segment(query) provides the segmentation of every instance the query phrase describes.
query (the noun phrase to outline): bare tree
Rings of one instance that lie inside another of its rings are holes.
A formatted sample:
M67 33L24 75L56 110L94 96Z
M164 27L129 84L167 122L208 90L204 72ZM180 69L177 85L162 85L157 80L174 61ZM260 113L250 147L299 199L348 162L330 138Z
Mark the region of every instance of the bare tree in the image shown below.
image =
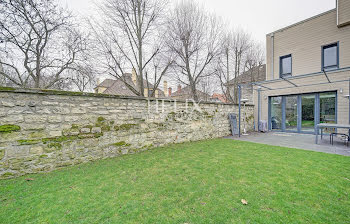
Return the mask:
M69 73L68 79L71 85L69 86L72 88L76 88L81 92L85 92L92 89L96 84L96 78L95 74L96 74L91 66L87 65L80 65L73 71Z
M231 85L227 85L233 76L233 66L229 66L232 64L233 56L232 48L233 46L233 33L230 31L226 31L222 37L220 47L220 53L214 65L215 69L215 73L219 81L219 85L226 98L229 102L233 102L233 100L231 92Z
M169 69L172 65L174 61L174 57L172 53L164 50L164 51L160 52L156 55L153 58L150 64L146 69L145 71L145 75L147 82L147 89L153 89L150 93L149 97L154 97L155 93L161 82L161 81L166 75ZM150 82L154 83L154 89L149 86ZM163 47L159 49L166 49ZM151 78L150 76L149 74L151 74Z
M254 69L257 69L257 79L259 79L260 75L260 67L264 64L265 60L265 56L263 48L264 47L260 44L256 43L252 43L250 48L245 57L245 65L244 70L249 71L250 73L251 78L251 82L255 82L259 80L256 80L253 74L254 73Z
M62 76L77 60L80 52L84 50L84 37L76 30L72 20L72 16L67 10L60 8L54 0L1 0L0 5L0 62L3 68L0 74L16 86L42 88L51 88L66 78Z
M168 21L167 29L168 33L167 38L168 47L176 55L175 66L174 66L178 82L190 86L192 94L194 100L198 100L196 87L200 80L208 76L212 76L214 72L210 66L214 59L219 53L219 42L222 29L219 19L203 10L196 2L188 1L182 1L177 4Z
M135 94L140 96L144 96L144 79L148 80L149 76L156 77L154 81L155 85L153 89L157 89L161 79L172 63L172 58L166 58L162 63L158 63L154 71L154 64L157 59L163 52L163 43L158 37L158 31L162 24L163 14L167 4L166 0L105 0L100 9L104 17L102 24L95 23L91 23L99 48L100 64L109 75L122 80L129 89ZM136 88L128 83L124 75L127 69L134 69L137 74L137 83Z
M236 29L233 34L232 41L233 41L232 45L233 57L234 70L233 97L233 102L236 103L238 102L238 76L242 74L241 73L244 67L244 62L245 56L249 50L252 46L251 44L252 42L250 35L244 31L240 29Z
M264 54L263 47L259 44L252 40L249 34L244 31L240 29L236 29L231 31L227 31L223 38L221 42L221 48L220 55L216 61L215 66L216 76L218 77L221 89L225 96L228 101L234 103L238 103L238 91L239 77L243 72L250 71L251 82L257 81L253 77L254 67L261 67L264 62ZM260 71L258 69L258 74Z

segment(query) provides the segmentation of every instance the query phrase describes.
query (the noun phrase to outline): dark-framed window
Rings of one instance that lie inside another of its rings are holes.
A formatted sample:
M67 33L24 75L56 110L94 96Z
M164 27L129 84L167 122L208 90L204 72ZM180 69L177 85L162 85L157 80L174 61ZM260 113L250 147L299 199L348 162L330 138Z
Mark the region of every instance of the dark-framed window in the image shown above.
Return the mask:
M325 71L329 70L338 69L339 67L339 46L338 42L336 43L331 44L323 46L322 47L322 71L325 70Z
M292 55L290 54L288 55L287 55L280 57L280 77L283 77L292 75Z

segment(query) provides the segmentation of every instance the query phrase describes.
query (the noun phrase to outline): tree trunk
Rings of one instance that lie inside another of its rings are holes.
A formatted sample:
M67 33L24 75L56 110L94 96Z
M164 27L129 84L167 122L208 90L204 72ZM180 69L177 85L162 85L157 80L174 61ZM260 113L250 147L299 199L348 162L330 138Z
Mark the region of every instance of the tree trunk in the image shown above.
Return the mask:
M139 66L138 64L139 70L139 74L138 79L140 91L140 96L144 96L144 92L143 77L143 67L142 48L143 47L142 42L142 34L141 13L141 1L138 1L138 27L139 25L138 33L139 49L138 48L139 52L138 56L139 58Z

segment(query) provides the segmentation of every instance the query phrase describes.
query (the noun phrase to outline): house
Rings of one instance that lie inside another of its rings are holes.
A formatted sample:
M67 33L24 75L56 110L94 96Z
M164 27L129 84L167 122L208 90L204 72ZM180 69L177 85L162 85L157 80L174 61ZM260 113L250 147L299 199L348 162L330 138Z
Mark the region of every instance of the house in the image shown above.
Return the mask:
M336 8L266 35L267 52L266 59L266 81L261 81L254 84L255 122L264 120L268 122L269 130L274 130L286 132L309 133L315 133L315 126L320 123L337 123L346 124L350 123L350 102L349 98L350 78L350 0L338 0Z
M258 66L252 68L247 71L243 72L240 76L231 80L224 85L227 87L229 87L230 93L231 98L234 99L234 89L235 83L236 81L238 85L241 85L241 99L248 99L247 103L249 104L253 104L253 83L266 80L266 64Z
M115 80L111 79L106 79L102 82L97 84L97 85L94 89L96 93L101 93L115 95L132 96L136 96L136 95L127 85L127 84L138 90L137 85L137 76L135 71L133 70L132 74L128 73L124 74L121 78ZM164 81L164 91L163 91L158 88L155 91L155 97L158 98L163 98L168 97L168 94L167 81ZM152 94L153 89L154 85L150 83L145 80L143 80L144 90L144 96L147 97Z
M183 86L179 85L178 84L177 91L173 93L171 93L171 98L175 99L184 100L188 99L193 99L193 95L190 86L187 86L183 88L181 87ZM210 99L210 95L203 92L199 90L196 90L197 96L199 101L209 101Z
M215 102L227 103L228 102L225 95L223 94L215 93L210 97L210 101Z

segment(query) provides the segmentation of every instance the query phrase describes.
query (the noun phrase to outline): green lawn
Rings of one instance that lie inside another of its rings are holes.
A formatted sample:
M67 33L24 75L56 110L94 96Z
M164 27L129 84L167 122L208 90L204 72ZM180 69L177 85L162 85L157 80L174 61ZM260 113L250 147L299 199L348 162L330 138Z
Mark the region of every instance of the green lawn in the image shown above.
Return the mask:
M218 139L199 142L174 145L137 154L85 164L45 174L31 175L14 179L0 181L0 223L130 223L301 223L350 223L350 157L236 141ZM246 199L249 205L242 205L241 199ZM26 181L30 177L33 181Z

